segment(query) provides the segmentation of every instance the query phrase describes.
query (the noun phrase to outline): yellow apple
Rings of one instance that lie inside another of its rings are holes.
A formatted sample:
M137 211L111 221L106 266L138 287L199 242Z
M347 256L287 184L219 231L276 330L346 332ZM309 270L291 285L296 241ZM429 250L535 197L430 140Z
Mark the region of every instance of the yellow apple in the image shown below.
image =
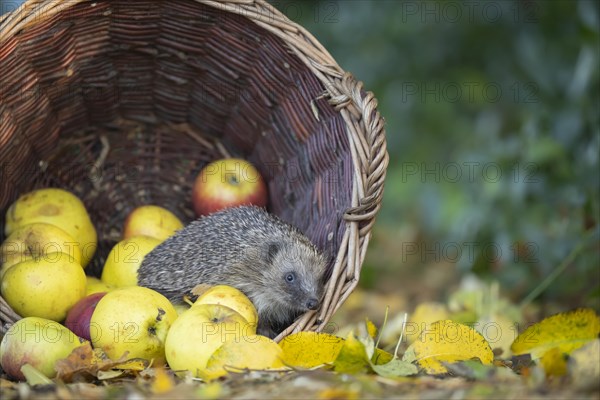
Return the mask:
M256 326L258 321L258 316L257 311L253 304L246 295L236 288L226 285L216 285L209 288L201 294L194 303L194 306L205 304L220 304L232 308L243 316L249 324Z
M237 158L227 158L215 161L205 166L195 179L192 192L192 202L197 215L207 215L226 208L244 205L254 205L264 208L267 204L268 194L266 185L258 170L246 160Z
M173 322L177 319L177 312L167 298L155 291L144 287L134 286L112 290L103 296L97 304L91 318L90 327L94 327L94 332L91 336L93 346L101 348L111 359L116 360L123 356L127 351L127 358L143 358L149 360L153 359L158 363L163 363L165 358L165 340Z
M183 314L186 311L190 309L190 305L186 303L172 303L178 314L179 315Z
M117 287L135 286L138 283L137 272L145 256L162 242L158 239L147 236L135 236L121 241L114 246L107 258L102 272L101 279L104 283L110 286Z
M86 296L91 294L111 291L113 288L112 286L108 285L99 279L95 277L90 276L86 276Z
M278 369L285 368L283 361L283 352L280 346L275 342L265 336L259 335L251 335L243 337L238 341L228 341L215 350L207 362L206 369L202 370L200 376L206 380L212 380L227 375L228 371L239 371L244 369L261 370Z
M178 230L183 228L183 224L173 213L166 209L155 205L147 205L138 207L131 212L125 220L123 232L123 238L126 239L135 236L149 236L163 241L174 234Z
M166 360L173 371L190 371L194 376L199 377L212 353L224 343L229 340L240 340L244 336L255 334L256 327L248 325L246 320L236 311L226 306L211 304L204 304L193 307L181 314L172 326L167 336L165 346Z
M30 259L44 257L49 254L56 253L62 253L69 254L76 262L81 264L81 250L77 241L63 230L53 225L45 223L33 223L16 228L5 240L0 247L0 260L2 264L0 271L0 279L9 267L20 262Z
M1 294L16 313L24 317L33 316L59 321L64 320L69 309L85 295L86 285L86 278L83 268L68 255L63 253L53 253L43 258L27 260L12 266L6 271L0 284L0 290Z
M22 226L38 222L52 224L63 230L78 242L81 252L81 265L85 268L93 256L97 246L97 234L84 205L76 196L66 190L55 188L45 188L36 190L23 195L10 206L6 214L5 234L10 235L13 231Z
M3 338L0 344L0 363L4 371L13 378L19 380L25 380L20 368L25 364L30 364L46 376L52 379L56 374L55 365L57 361L67 357L74 349L80 346L85 342L64 326L54 321L36 317L26 317L13 324Z

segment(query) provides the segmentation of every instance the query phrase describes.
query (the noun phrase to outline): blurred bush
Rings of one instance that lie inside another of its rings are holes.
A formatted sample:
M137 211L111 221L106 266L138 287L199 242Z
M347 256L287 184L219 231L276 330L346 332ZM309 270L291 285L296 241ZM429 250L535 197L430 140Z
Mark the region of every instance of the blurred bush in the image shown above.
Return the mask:
M488 1L484 2L367 0L339 1L272 0L272 4L313 33L344 69L350 71L378 96L381 112L386 119L390 160L384 202L364 268L363 284L381 284L377 277L395 274L400 290L403 274L434 264L447 264L462 272L472 271L500 281L517 299L523 297L561 262L583 237L587 230L598 229L600 180L598 169L600 149L599 6L596 1ZM585 249L559 280L544 292L545 299L598 306L600 274L598 237Z

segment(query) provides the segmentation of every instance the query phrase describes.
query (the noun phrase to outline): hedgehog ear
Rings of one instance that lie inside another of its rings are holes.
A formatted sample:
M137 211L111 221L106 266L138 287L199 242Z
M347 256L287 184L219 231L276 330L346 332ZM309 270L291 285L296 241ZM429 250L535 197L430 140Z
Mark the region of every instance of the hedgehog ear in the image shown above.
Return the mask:
M271 262L275 256L276 256L280 249L280 245L278 243L274 242L270 242L267 247L267 257L269 261L270 262Z

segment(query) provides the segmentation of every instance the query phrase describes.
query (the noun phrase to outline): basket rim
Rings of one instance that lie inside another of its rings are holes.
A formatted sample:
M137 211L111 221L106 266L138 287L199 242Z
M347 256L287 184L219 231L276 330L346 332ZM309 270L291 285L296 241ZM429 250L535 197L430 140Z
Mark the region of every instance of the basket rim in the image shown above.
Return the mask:
M385 123L377 108L377 101L373 93L363 90L363 83L341 68L324 46L307 30L290 19L265 0L191 0L211 7L245 17L283 41L310 70L323 85L325 89L322 95L341 115L345 123L353 165L351 206L345 213L346 228L335 261L331 275L325 289L325 297L320 310L306 313L278 336L277 341L292 333L308 329L320 331L326 328L326 323L356 287L376 216L381 207L384 183L389 157L386 147ZM16 9L0 17L0 46L18 33L80 3L96 3L109 0L27 0ZM314 110L315 118L319 120L318 111Z

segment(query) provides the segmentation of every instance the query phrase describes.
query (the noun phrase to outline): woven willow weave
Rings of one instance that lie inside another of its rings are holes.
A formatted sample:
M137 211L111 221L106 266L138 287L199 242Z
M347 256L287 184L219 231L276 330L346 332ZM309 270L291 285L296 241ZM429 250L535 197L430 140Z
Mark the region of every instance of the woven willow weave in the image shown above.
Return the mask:
M55 186L71 190L83 200L99 233L98 253L88 271L98 275L110 248L117 242L125 216L137 205L152 203L168 208L187 223L194 218L190 201L193 178L207 162L225 156L240 156L257 165L269 186L269 210L300 229L330 258L325 298L319 311L304 314L278 338L300 330L321 330L357 284L375 217L380 208L388 159L383 122L373 94L362 90L362 83L343 71L323 46L312 35L262 0L98 1L29 1L13 12L0 18L0 209L4 211L21 194L38 187ZM0 297L0 316L3 329L19 318Z

